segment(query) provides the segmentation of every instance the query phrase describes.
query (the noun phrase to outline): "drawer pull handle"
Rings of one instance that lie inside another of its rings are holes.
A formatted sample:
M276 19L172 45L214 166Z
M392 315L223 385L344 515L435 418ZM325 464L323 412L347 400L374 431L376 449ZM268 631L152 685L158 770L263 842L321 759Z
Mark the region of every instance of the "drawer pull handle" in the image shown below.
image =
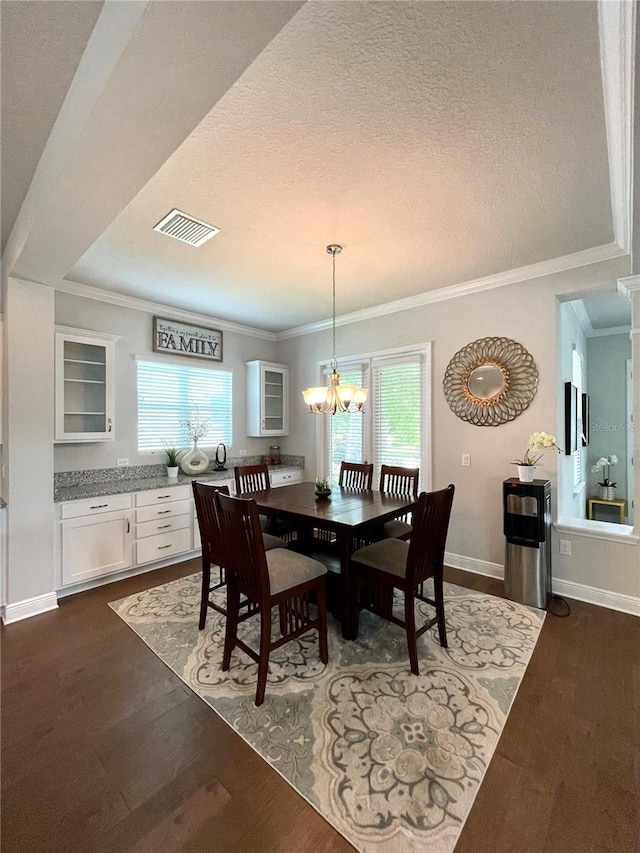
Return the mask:
M166 495L157 496L157 499L166 499L171 497L172 496L168 494Z
M167 549L172 547L172 544L173 543L162 546L158 546L159 551L160 550Z
M171 527L172 525L170 524L166 524L168 525L161 525L156 528L159 530L166 529Z
M90 506L90 509L93 509L104 508L108 506L108 504L103 504L99 505L96 505Z
M171 510L165 510L163 511L158 511L157 515L158 514L160 515L165 514L169 514L173 511Z

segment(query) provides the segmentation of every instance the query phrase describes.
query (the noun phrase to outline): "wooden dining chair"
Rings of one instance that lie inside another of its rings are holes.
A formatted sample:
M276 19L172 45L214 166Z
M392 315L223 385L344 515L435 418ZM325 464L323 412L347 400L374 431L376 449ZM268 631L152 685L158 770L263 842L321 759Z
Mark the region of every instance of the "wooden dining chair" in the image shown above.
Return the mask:
M355 463L342 461L341 464L339 478L339 486L344 487L358 489L371 489L373 476L373 463Z
M227 570L228 608L222 669L229 670L232 651L237 647L258 663L258 675L255 704L262 705L264 698L270 652L293 639L311 630L318 629L320 658L323 663L328 663L327 620L325 584L326 566L312 558L284 549L265 550L255 500L229 496L218 493L215 497L224 545L224 559ZM260 611L260 641L258 653L239 638L237 632L241 594ZM272 607L278 605L280 637L272 641ZM315 613L309 598L315 596L317 603Z
M404 628L406 632L411 671L418 676L417 638L437 623L440 645L447 648L443 585L443 567L445 546L455 488L452 483L446 489L429 493L421 492L413 516L413 533L409 542L394 538L382 539L355 552L351 559L352 578L356 594L352 603L352 620L357 629L360 609L367 609L385 619ZM415 598L435 607L436 615L417 629L415 618ZM394 589L399 589L404 598L404 619L393 614ZM424 594L424 582L433 577L434 600Z
M264 491L271 487L269 468L265 462L252 465L234 467L234 475L236 487L236 494L240 495L256 491ZM277 536L289 543L294 539L296 528L291 522L283 519L260 516L260 521L262 529L272 535Z
M271 484L268 465L265 462L252 465L238 466L234 467L234 475L237 495L269 489Z
M226 586L226 571L224 565L221 536L214 496L218 493L229 495L229 489L226 485L218 486L193 481L192 486L197 519L200 533L202 552L202 578L199 623L199 630L204 629L209 607L226 616L227 609L212 598L212 593ZM263 543L266 550L286 547L286 541L263 532ZM212 583L212 567L216 569L215 578Z
M408 468L382 464L380 473L379 491L396 494L418 496L419 468ZM406 540L410 539L412 531L411 514L386 522L383 527L383 537Z

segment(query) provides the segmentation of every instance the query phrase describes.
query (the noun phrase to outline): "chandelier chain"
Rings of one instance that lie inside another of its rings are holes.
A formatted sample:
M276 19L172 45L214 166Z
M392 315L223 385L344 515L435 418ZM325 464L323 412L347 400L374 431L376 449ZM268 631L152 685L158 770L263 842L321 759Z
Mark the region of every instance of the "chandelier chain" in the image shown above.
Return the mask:
M336 257L336 250L333 246L331 252L332 256L333 276L332 303L332 358L331 362L332 368L332 372L337 372L336 345L336 277L335 273Z

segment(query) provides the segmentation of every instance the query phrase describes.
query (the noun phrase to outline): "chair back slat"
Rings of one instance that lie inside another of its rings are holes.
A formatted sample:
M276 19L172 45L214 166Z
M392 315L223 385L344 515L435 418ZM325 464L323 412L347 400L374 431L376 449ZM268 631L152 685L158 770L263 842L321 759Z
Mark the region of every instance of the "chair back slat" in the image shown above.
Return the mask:
M342 461L340 470L339 481L339 486L344 487L358 489L371 489L373 476L373 463L355 463Z
M254 465L240 466L235 467L234 472L236 488L236 493L239 495L251 492L262 491L270 488L270 479L268 465L264 463Z
M216 494L222 494L229 495L229 490L227 486L217 486L193 481L192 485L197 519L200 533L203 556L211 563L219 566L223 566L223 557L220 527L216 510L215 498Z
M260 602L265 595L269 595L269 578L264 545L257 507L255 500L225 495L219 493L216 497L218 515L229 584L236 584L239 591L255 602Z
M380 472L379 492L384 492L398 494L407 494L417 498L418 492L419 468L408 468L382 464Z
M455 488L451 483L446 489L428 493L421 493L413 514L413 530L408 551L406 575L409 586L414 587L428 578L442 573L443 569L445 547Z

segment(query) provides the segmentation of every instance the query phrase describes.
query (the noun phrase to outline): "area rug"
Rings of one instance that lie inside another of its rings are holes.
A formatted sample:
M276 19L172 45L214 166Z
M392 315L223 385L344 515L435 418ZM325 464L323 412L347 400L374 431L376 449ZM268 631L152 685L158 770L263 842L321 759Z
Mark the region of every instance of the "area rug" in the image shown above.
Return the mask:
M265 702L259 709L254 704L257 665L236 648L229 672L221 672L225 617L210 609L205 630L198 631L200 576L195 574L114 602L110 605L123 621L193 690L362 853L452 853L490 761L543 624L545 612L445 583L445 604L449 649L441 649L434 628L418 640L420 676L410 674L404 631L366 612L361 615L358 641L343 641L338 624L329 617L329 665L320 664L315 630L272 653ZM242 623L245 641L258 648L258 618Z

